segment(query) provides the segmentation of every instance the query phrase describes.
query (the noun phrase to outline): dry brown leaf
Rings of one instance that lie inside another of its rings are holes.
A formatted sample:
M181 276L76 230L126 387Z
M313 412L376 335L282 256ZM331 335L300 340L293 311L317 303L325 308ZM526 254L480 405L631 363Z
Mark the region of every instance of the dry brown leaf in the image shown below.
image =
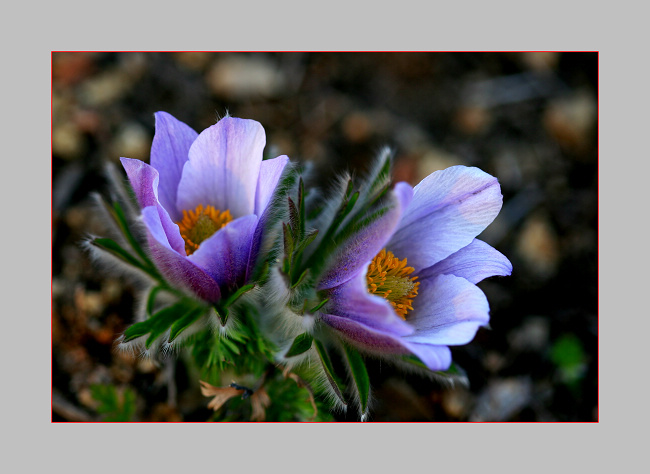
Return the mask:
M260 387L250 396L252 410L251 421L265 421L265 410L270 404L271 400L264 388Z
M215 387L203 381L200 381L202 394L207 397L212 396L214 397L207 406L215 411L216 411L227 401L232 397L243 394L244 390L229 386L225 387Z

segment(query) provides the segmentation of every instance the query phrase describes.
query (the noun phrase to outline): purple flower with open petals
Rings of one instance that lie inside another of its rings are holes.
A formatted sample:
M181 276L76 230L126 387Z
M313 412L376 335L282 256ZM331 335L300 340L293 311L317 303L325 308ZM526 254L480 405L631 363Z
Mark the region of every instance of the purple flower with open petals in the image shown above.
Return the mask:
M285 155L263 161L262 154L266 142L264 128L256 121L226 117L199 134L164 111L155 114L155 132L151 153L151 165L135 159L120 158L142 210L142 218L146 227L151 258L165 278L172 284L189 290L201 299L214 303L244 284L248 281L260 246L266 209L288 160Z
M497 179L476 168L456 166L431 174L414 188L403 182L396 184L390 196L394 203L390 211L361 231L337 256L317 287L328 295L329 301L320 311L319 319L354 346L375 354L414 354L432 370L447 370L451 363L451 353L448 346L465 344L471 341L480 326L488 325L489 307L486 297L475 284L487 277L511 275L512 267L508 259L489 245L474 238L494 220L502 206L502 196Z

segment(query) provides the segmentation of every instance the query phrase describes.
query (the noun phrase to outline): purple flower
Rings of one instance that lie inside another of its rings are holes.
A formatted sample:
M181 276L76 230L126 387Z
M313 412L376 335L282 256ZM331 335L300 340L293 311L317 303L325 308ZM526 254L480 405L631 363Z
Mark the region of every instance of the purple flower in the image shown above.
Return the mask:
M432 370L447 370L451 363L451 353L448 346L465 344L471 341L480 326L488 325L489 307L486 297L475 284L487 277L511 275L512 267L507 258L487 244L474 238L494 220L502 206L502 196L497 179L476 168L455 166L429 175L414 188L405 183L397 183L391 194L393 205L390 211L361 231L338 255L321 280L318 288L327 294L329 301L321 310L319 318L347 341L361 349L376 354L414 354Z
M247 282L250 277L260 245L266 209L288 160L285 155L262 162L262 153L266 142L264 128L256 121L226 117L199 134L164 111L155 114L155 132L151 153L151 166L139 160L120 158L141 208L152 259L164 277L172 284L187 289L200 298L213 304Z

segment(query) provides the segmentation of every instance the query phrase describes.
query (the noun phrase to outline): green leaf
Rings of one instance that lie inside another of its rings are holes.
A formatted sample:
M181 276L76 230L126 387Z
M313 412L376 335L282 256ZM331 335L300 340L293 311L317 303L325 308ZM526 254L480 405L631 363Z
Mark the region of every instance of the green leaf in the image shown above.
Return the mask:
M325 299L309 310L309 313L314 313L324 306L329 300L329 298L325 298Z
M391 166L392 162L391 151L387 148L385 148L378 158L377 165L372 173L368 176L367 181L369 184L367 194L371 200L376 200L377 196L383 193L385 188L390 185L391 177Z
M138 254L145 264L145 266L149 267L152 273L157 273L153 264L150 260L146 253L142 248L140 244L129 229L129 225L124 212L118 201L113 202L111 206L103 197L101 200L106 210L115 222L133 250ZM127 193L135 199L135 195L131 186L125 183L127 189Z
M219 339L219 342L224 345L232 352L237 355L240 355L241 353L240 349L237 344L231 340L227 337L223 337Z
M90 241L91 244L104 250L119 258L129 264L139 268L149 273L149 268L146 266L139 260L133 256L114 241L108 238L97 238Z
M449 384L453 386L457 384L461 385L465 387L469 387L469 379L465 371L453 361L447 371L433 371L426 366L416 355L404 355L401 359L406 362L415 366L432 375L434 379L441 383Z
M293 233L290 226L289 226L282 222L283 232L283 238L285 257L291 258L294 248L294 240L292 235Z
M180 302L165 308L155 313L149 321L151 321L150 335L145 344L146 348L149 348L152 343L161 335L168 330L175 321L181 319L188 311L192 311L195 307L188 308L187 303L181 301Z
M123 342L128 342L132 340L145 335L149 333L151 326L150 319L145 321L136 323L127 328L124 333L124 337Z
M349 198L353 188L353 181L352 179L348 179L348 180L345 193L345 197L346 199Z
M179 319L172 324L170 331L169 342L173 342L178 336L201 316L205 313L205 308L198 308L197 310L189 312Z
M113 204L114 214L113 214L120 228L127 239L129 243L136 252L147 264L151 263L148 257L142 248L137 240L130 231L126 217L121 206L116 200Z
M312 243L317 236L319 232L316 228L315 230L310 231L301 242L300 242L298 246L297 251L302 252L306 247Z
M282 220L286 214L284 210L286 203L283 196L287 196L294 190L299 177L300 170L298 166L294 166L290 164L284 168L285 169L269 203L268 214L266 223L268 228L272 228Z
M127 329L124 334L124 343L136 338L149 334L145 346L149 349L154 340L170 328L174 322L181 319L190 312L197 310L197 304L186 299L164 308L157 312L150 318L145 321L134 324Z
M344 351L358 392L362 416L367 412L370 389L370 381L364 360L357 350L348 345L344 345Z
M406 355L402 356L402 360L409 363L424 369L429 370L430 370L417 356L409 354L410 355Z
M153 287L149 293L147 300L146 309L147 314L150 318L152 316L153 308L155 303L155 299L158 292L162 289L160 286L155 286L157 287Z
M324 371L329 382L335 394L343 405L347 405L347 402L343 396L335 377L334 370L331 360L327 351L322 342L315 338L314 344L322 364Z
M336 237L336 243L333 245L341 245L341 243L357 234L380 218L392 208L389 206L385 206L376 210L362 218L352 219L343 227Z
M297 336L294 340L291 347L285 355L285 357L293 357L303 353L310 349L313 341L313 337L308 333L304 333Z
M551 349L551 358L554 363L560 367L565 368L571 368L579 365L583 363L585 359L584 352L580 340L573 334L562 334L553 345Z
M299 218L299 222L300 226L299 228L301 239L305 234L305 226L306 224L304 196L305 196L304 187L304 182L301 176L299 182L298 198Z
M295 288L301 284L309 273L309 268L305 269L296 282L291 285L292 290L294 288Z
M345 218L352 210L356 203L358 199L360 194L357 190L351 197L347 203L345 208L342 214L342 218Z
M90 386L91 397L98 403L96 410L98 414L102 415L102 421L111 422L120 422L131 421L135 412L135 394L131 389L126 388L119 394L115 386L111 385L105 385L95 384Z
M568 333L560 336L558 340L553 344L550 354L552 360L558 367L562 380L571 386L575 386L584 375L586 368L586 358L582 344L576 335Z
M299 212L296 206L291 197L287 197L288 202L289 206L289 212L290 228L293 236L295 240L300 240L302 236L300 232L301 227L300 218Z
M238 299L251 290L256 286L254 282L240 287L231 295L227 298L224 304L225 307L228 307L235 303Z

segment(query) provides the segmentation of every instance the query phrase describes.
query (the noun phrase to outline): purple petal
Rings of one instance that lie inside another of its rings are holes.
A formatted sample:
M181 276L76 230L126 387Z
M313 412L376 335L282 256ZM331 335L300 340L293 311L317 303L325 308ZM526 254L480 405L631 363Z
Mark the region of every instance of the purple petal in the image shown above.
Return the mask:
M418 295L413 303L414 310L407 316L407 321L415 327L416 331L411 335L404 337L409 342L439 345L459 345L468 343L473 339L479 327L487 324L489 320L489 307L486 297L478 287L463 278L452 275L440 275L432 279L421 279Z
M502 196L497 179L477 168L455 166L445 170L435 172L427 177L414 188L413 200L404 213L399 227L388 247L399 258L407 258L409 264L418 271L433 265L467 245L494 220L502 205Z
M172 249L170 245L165 242L166 233L161 222L159 210L153 206L143 209L143 218L147 227L150 253L153 261L166 279L174 286L184 287L196 294L199 298L212 302L220 301L221 293L217 282L201 269L195 265L185 256Z
M160 244L184 257L186 256L185 246L185 242L181 236L178 225L172 222L167 212L159 203L154 206L148 206L142 210L143 221L151 234Z
M185 255L185 244L180 234L179 228L171 219L167 211L160 204L158 200L158 188L159 176L158 171L151 166L139 160L125 158L121 158L121 160L140 206L144 209L149 207L153 207L157 216L155 220L160 223L164 235L159 236L159 242L164 245L178 252L182 255Z
M258 220L257 216L249 215L237 219L229 223L209 238L202 242L199 247L188 259L201 268L211 277L218 282L222 292L232 290L246 282L248 265L251 252L251 247Z
M321 313L322 321L331 327L340 332L344 339L361 349L377 354L407 354L412 353L419 357L431 370L447 370L451 363L451 354L448 347L414 343L410 342L403 338L375 330L361 323L339 316Z
M255 213L255 197L265 141L265 133L261 125L255 121L227 117L202 132L193 143L189 151L189 161L185 163L178 189L177 200L177 210L194 210L200 203L204 206L211 205L222 211L229 210L234 218Z
M413 190L407 183L400 182L396 184L391 194L394 205L381 217L369 225L343 245L343 250L336 256L334 261L318 285L318 289L326 289L338 286L354 277L362 268L367 267L371 261L385 246L391 237L399 221L403 211L411 201Z
M395 354L406 354L409 352L399 336L394 335L378 330L372 328L364 324L345 317L324 313L320 313L320 317L324 323L340 332L342 336L354 345L366 350L376 353Z
M157 170L149 165L139 160L127 158L119 158L125 170L136 197L141 208L159 205L158 192L159 174Z
M421 279L430 278L443 274L450 274L464 278L474 284L478 283L484 279L493 276L509 276L512 272L512 264L505 256L485 242L475 239L467 246L452 254L440 262L418 273Z
M285 167L290 160L286 155L282 155L273 159L262 161L256 190L255 207L255 214L259 216L263 214L269 203L277 186L279 180Z
M347 282L329 291L330 300L324 310L335 315L353 320L372 328L398 336L410 334L414 331L413 327L399 317L385 298L368 293L366 276L367 268L364 268L358 275Z
M451 352L448 346L440 345L433 345L417 343L405 342L406 347L422 361L430 369L436 371L444 371L450 368L452 360Z
M183 167L188 158L189 149L198 135L193 129L166 112L156 112L155 117L155 133L152 145L150 163L159 173L160 177L159 192L160 202L167 210L174 221L180 221L183 213L176 208L177 189L181 178Z
M266 223L269 215L268 208L267 208L259 219L252 239L250 252L250 256L246 273L247 280L252 274L255 267L260 250L262 245L263 237L264 232L266 227Z

